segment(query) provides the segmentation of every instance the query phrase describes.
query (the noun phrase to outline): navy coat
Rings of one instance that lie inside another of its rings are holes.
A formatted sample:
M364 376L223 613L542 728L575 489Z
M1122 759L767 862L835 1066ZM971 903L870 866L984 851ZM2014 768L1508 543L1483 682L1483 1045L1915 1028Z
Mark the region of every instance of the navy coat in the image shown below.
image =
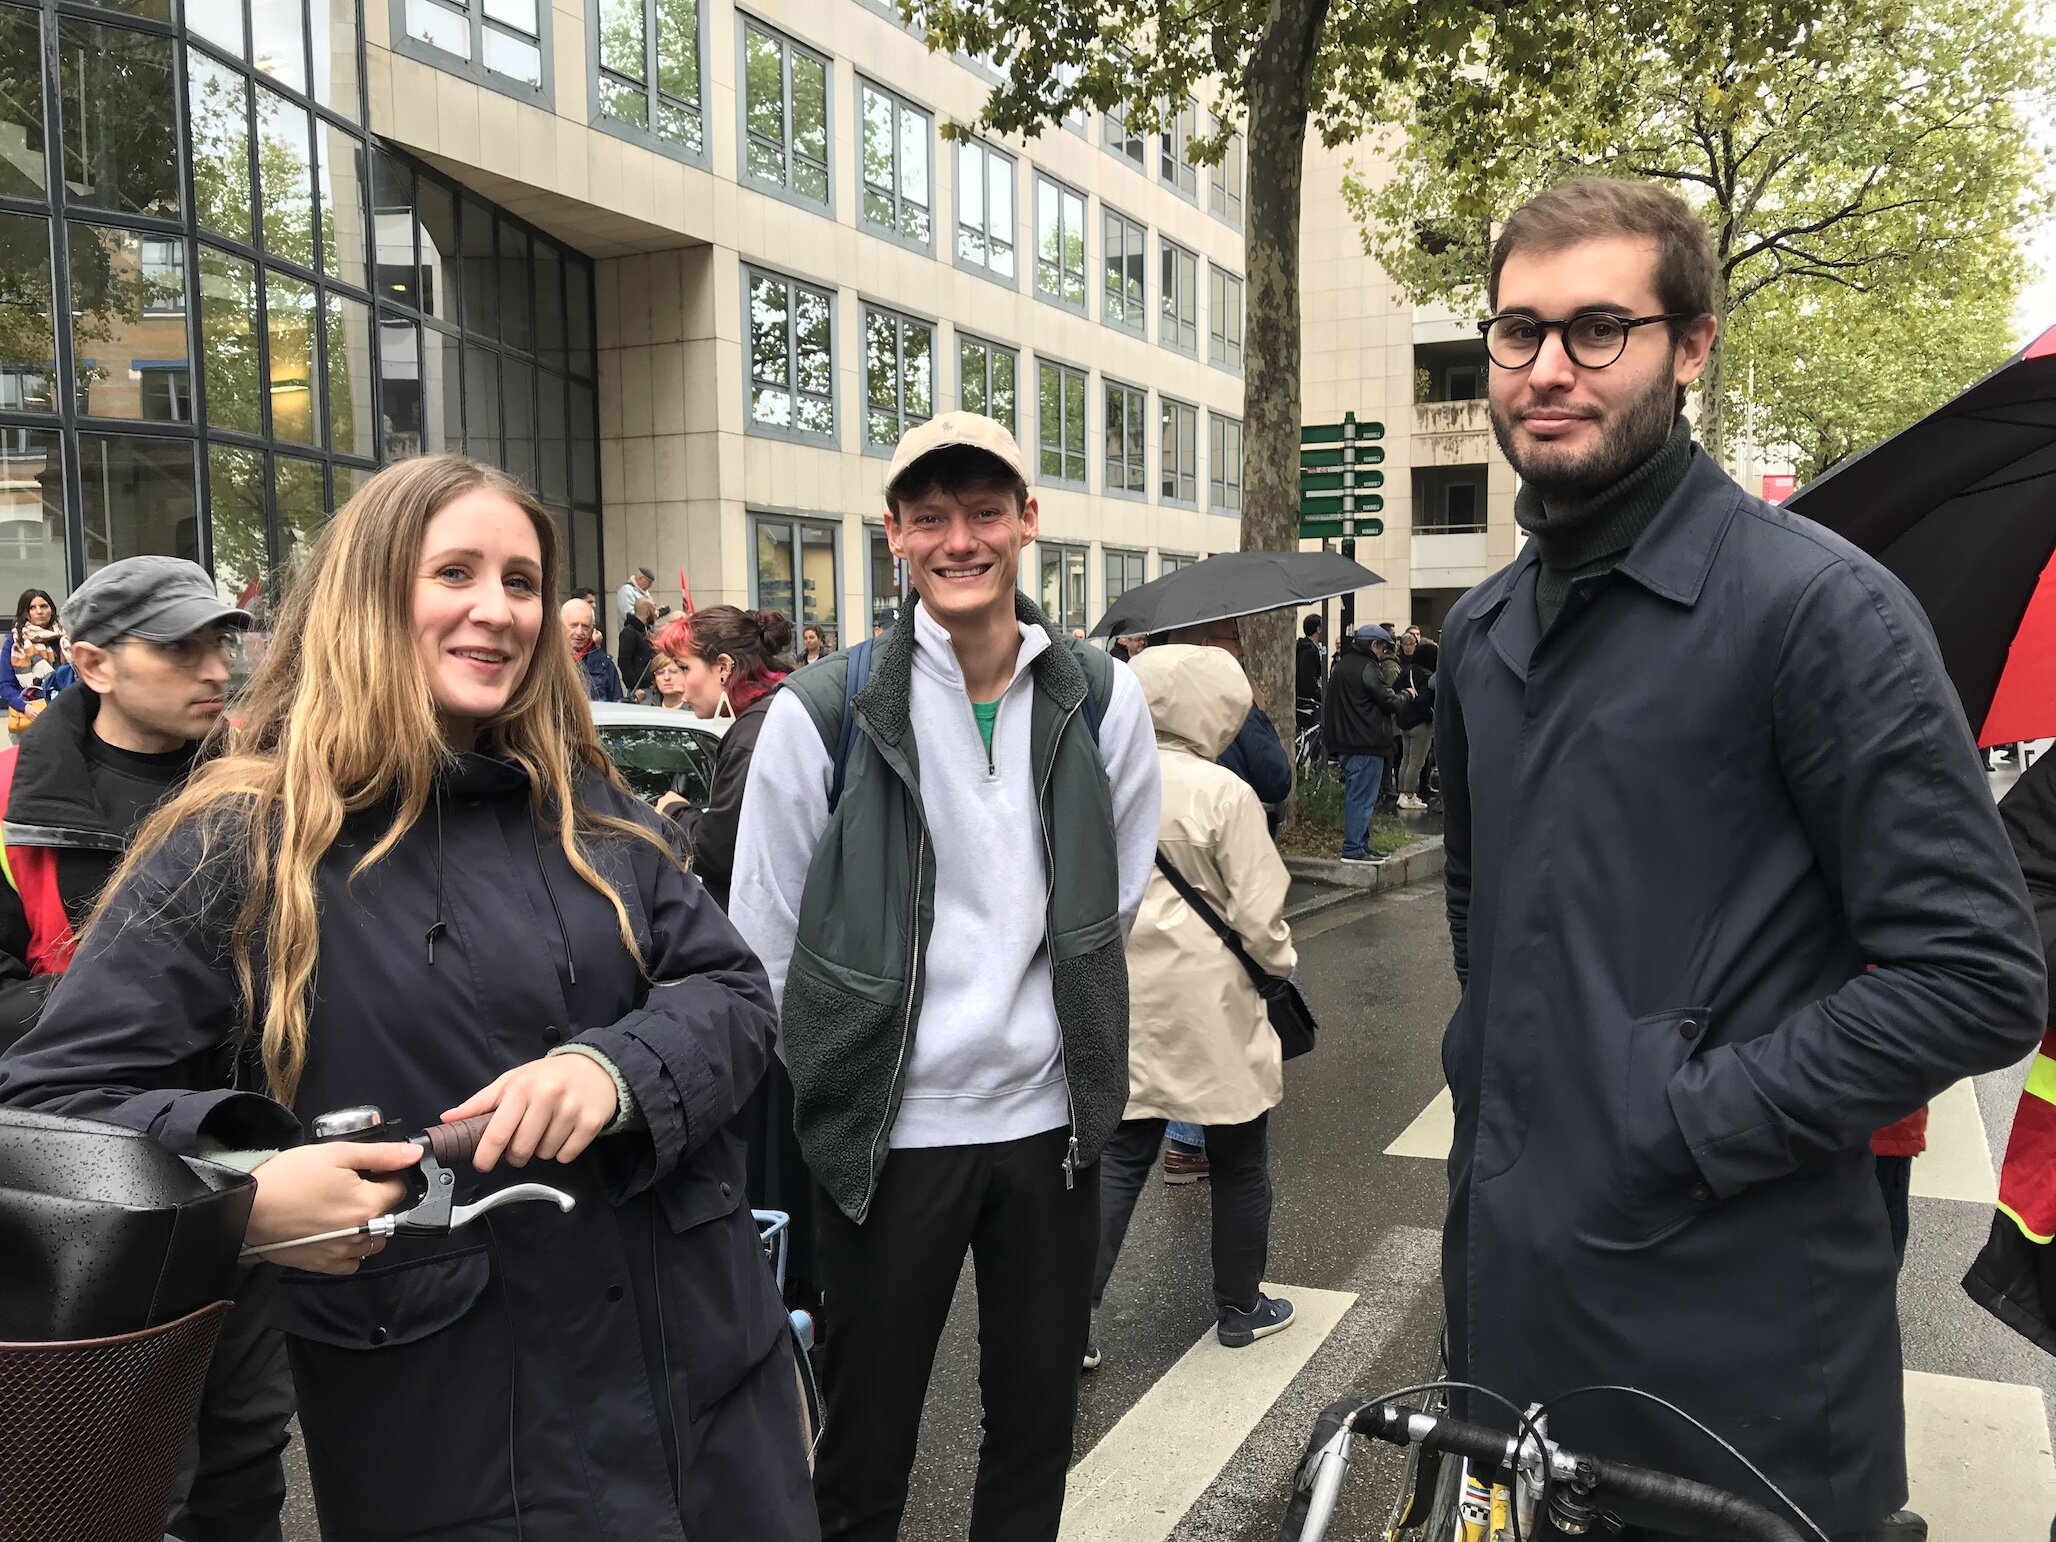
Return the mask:
M594 1045L624 1073L648 1128L601 1138L575 1162L459 1173L459 1201L512 1182L541 1181L570 1191L577 1206L512 1205L444 1239L397 1239L354 1277L279 1270L279 1325L287 1332L322 1532L329 1542L377 1542L430 1535L459 1542L690 1542L741 1537L807 1542L817 1536L784 1312L745 1204L742 1141L727 1125L767 1067L774 1014L763 969L699 884L652 846L596 833L587 849L626 903L650 978L622 946L613 909L572 871L547 824L538 827L524 773L504 762L467 754L443 784L439 801L385 859L352 882L348 872L390 824L389 809L351 815L316 873L322 948L307 1067L291 1110L248 1090L262 1073L232 1050L241 1020L224 946L238 896L234 883L188 882L198 843L181 831L117 895L30 1032L0 1063L0 1101L143 1128L177 1151L290 1144L318 1112L366 1102L417 1128L509 1069L568 1041ZM589 778L583 795L605 811L652 826L656 818L615 788Z
M1444 633L1435 720L1447 819L1447 902L1462 996L1442 1048L1456 1115L1443 1271L1454 1371L1528 1405L1596 1382L1636 1385L1680 1405L1743 1450L1833 1535L1865 1529L1906 1498L1895 1262L1867 1138L1966 1075L2012 1064L2037 1043L2046 987L2033 918L1963 715L1917 603L1880 565L1814 524L1748 496L1700 451L1682 484L1614 573L1577 588L1548 636L1539 635L1536 546L1457 603ZM1600 1455L1672 1471L1768 1500L1715 1446L1646 1404L1609 1395L1580 1400L1551 1421L1553 1435Z

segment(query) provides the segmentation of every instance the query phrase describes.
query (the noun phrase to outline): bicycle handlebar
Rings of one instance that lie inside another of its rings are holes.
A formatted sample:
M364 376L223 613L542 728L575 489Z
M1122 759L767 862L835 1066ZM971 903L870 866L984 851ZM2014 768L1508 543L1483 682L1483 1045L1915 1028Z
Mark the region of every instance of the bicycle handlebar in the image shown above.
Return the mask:
M1709 1524L1721 1534L1731 1534L1752 1542L1807 1542L1794 1524L1745 1498L1689 1479L1577 1453L1544 1440L1552 1483L1569 1489L1580 1498L1630 1500L1656 1508L1683 1521ZM1402 1404L1372 1403L1361 1405L1345 1423L1345 1430L1398 1445L1414 1444L1466 1458L1487 1473L1511 1472L1536 1453L1533 1437L1521 1442L1503 1432L1433 1414ZM1339 1484L1340 1474L1330 1467L1331 1484Z
M414 1140L425 1143L430 1153L446 1167L467 1161L473 1156L493 1115L486 1113L458 1121L427 1126Z

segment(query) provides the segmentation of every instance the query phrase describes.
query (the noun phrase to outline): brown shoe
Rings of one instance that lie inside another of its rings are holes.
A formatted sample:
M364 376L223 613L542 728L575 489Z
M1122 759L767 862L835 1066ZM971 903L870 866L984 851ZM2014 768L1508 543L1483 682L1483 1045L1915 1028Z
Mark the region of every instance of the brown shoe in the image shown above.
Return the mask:
M1168 1185L1184 1185L1206 1180L1210 1174L1208 1157L1204 1150L1190 1151L1167 1145L1163 1158L1164 1182Z

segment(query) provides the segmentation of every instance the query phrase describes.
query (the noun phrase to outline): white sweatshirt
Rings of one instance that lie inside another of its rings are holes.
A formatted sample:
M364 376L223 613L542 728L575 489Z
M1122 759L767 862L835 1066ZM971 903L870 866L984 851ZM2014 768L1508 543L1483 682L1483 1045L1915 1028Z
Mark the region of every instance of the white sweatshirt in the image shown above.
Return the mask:
M1046 942L1047 865L1031 762L1032 662L1052 642L1043 630L1024 624L1016 670L1000 702L989 760L948 634L918 605L910 712L920 767L921 797L935 863L935 917L924 961L925 982L901 1107L889 1141L895 1148L997 1143L1063 1126L1070 1120ZM768 969L774 999L782 1000L806 878L827 823L834 762L804 705L783 693L773 699L756 746L740 820L731 889L731 919ZM1160 811L1155 736L1144 695L1126 668L1117 670L1098 736L1113 798L1123 935L1133 925L1153 864ZM850 895L844 903L871 904L871 897Z

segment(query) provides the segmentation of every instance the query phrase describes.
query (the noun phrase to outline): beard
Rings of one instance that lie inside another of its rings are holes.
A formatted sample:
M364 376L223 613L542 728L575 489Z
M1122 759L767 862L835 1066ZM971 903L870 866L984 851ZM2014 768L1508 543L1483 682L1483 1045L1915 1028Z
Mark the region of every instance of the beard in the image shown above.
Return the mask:
M1677 391L1666 354L1666 367L1651 383L1649 389L1599 420L1599 442L1583 452L1570 452L1550 443L1523 449L1516 444L1514 419L1494 404L1491 409L1492 428L1499 447L1520 477L1545 497L1590 492L1611 485L1655 453L1669 437L1678 414Z

